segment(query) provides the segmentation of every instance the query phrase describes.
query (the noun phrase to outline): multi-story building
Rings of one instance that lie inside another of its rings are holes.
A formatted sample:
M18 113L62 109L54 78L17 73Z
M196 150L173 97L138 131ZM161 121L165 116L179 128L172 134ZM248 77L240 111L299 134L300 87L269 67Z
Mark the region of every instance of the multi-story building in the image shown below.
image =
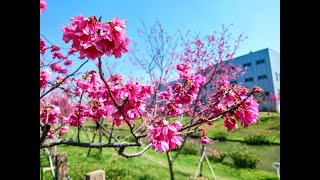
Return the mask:
M280 93L280 54L276 52L269 48L259 50L255 52L251 52L247 54L234 58L231 63L235 66L241 66L242 69L246 68L244 76L240 76L232 83L239 84L245 87L252 89L254 85L261 87L264 91L265 95L262 101L263 97L259 98L259 105L260 110L265 111L275 111L280 112L280 101L272 101L270 97L271 94L278 96ZM169 85L174 85L178 80L169 82ZM160 91L166 89L164 86L160 88Z
M245 87L251 88L255 85L259 86L264 90L265 94L265 101L260 102L260 110L276 111L280 112L280 101L273 102L270 98L270 94L278 95L280 92L280 54L276 52L269 48L264 49L234 58L233 63L236 66L242 66L242 68L246 68L246 73L242 76L238 77L236 81L237 84L241 83Z

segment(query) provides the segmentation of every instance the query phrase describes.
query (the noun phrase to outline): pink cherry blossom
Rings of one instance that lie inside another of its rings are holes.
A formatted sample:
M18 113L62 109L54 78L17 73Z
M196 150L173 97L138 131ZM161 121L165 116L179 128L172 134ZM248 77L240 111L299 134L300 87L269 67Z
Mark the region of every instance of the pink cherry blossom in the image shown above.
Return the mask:
M81 59L85 57L92 59L101 58L105 54L108 56L114 55L116 58L120 58L122 53L125 53L129 51L128 42L129 44L130 39L126 37L126 33L125 28L126 20L121 20L117 17L114 18L113 21L109 21L106 23L100 23L94 15L88 18L81 16L77 16L71 19L71 24L69 27L63 26L63 40L67 43L72 40L73 53L76 49L80 54Z
M167 107L165 112L170 116L177 116L181 114L183 112L181 108L183 106L180 104L167 102L166 104L167 104L166 108Z
M66 69L61 66L56 62L54 64L53 62L50 66L50 68L51 68L53 72L57 72L62 74L66 74L67 73L67 69Z
M50 139L54 140L57 139L57 133L56 135L55 131L51 130L49 130L47 134L47 138Z
M180 121L175 121L170 124L173 126L178 130L183 126Z
M203 134L200 139L200 142L203 144L207 144L211 142L209 138L204 134Z
M244 103L240 105L240 106L235 112L235 118L241 122L241 125L245 126L243 127L248 127L249 124L254 124L256 123L259 116L258 111L259 113L259 104L254 100L252 96L250 96Z
M160 153L169 151L173 149L178 145L181 145L182 138L178 136L179 133L177 127L181 127L181 123L177 121L174 122L170 124L165 120L163 119L158 119L160 120L155 120L153 126L149 126L148 128L151 132L147 135L152 139L150 139L150 143L152 143L152 147L155 151L160 152Z
M54 59L58 58L59 59L65 59L66 58L61 52L55 51L52 53L52 58Z
M172 99L173 95L172 93L172 89L171 86L168 86L167 89L167 91L163 91L158 93L157 95L159 99L165 99L169 100Z
M40 14L42 14L45 10L47 8L47 4L45 0L40 0Z
M52 91L50 94L41 99L41 102L44 102L52 104L59 107L61 111L60 116L61 119L66 116L67 116L71 113L74 112L75 107L70 98L67 94L62 92L63 91ZM45 106L44 104L43 106Z
M40 51L41 55L45 55L45 54L46 50L45 52L46 48L46 43L45 42L41 37L40 40Z
M50 52L53 52L61 50L60 49L60 47L55 45L54 44L51 48Z
M262 88L258 87L259 86L254 86L252 91L255 93L259 93L257 94L263 93L263 92Z
M117 16L115 17L114 17L113 21L108 21L107 23L103 24L97 26L97 28L103 30L103 33L101 34L104 38L103 43L104 41L105 50L105 54L109 56L114 55L116 59L117 58L120 58L122 53L130 52L129 51L129 47L128 45L130 41L130 39L126 37L125 24L128 22L125 20L120 20Z
M78 51L78 50L74 48L70 48L68 51L68 55L71 55Z
M59 107L52 104L50 104L46 106L42 108L41 107L40 114L40 122L43 124L57 124L59 119L59 116L61 112Z
M223 124L226 128L227 127L228 132L232 130L233 129L238 129L238 124L237 126L236 120L233 119L228 116L225 118L225 120Z
M60 131L59 136L62 136L66 134L69 128L69 126L64 126L60 128Z
M90 106L85 110L84 110L83 114L88 117L90 117L95 121L99 120L108 116L110 111L110 109L108 112L108 109L104 107L103 101L102 103L100 99L100 101L96 99L94 99L90 102Z
M77 127L84 123L85 119L85 117L83 116L79 116L79 115L75 113L71 113L69 116L64 118L64 122L66 122L70 124L72 126Z
M196 40L195 44L197 45L195 46L199 46L203 45L200 39Z
M64 80L64 77L62 77L58 75L58 76L56 76L56 82L59 83L63 81L63 83L62 84L67 84L68 83L68 79L66 79ZM63 80L64 80L64 81Z
M46 69L44 70L40 70L40 88L42 88L46 87L47 83L50 79L51 74L53 74L48 70L50 69Z
M72 66L73 62L72 60L67 59L64 61L64 65L67 66Z

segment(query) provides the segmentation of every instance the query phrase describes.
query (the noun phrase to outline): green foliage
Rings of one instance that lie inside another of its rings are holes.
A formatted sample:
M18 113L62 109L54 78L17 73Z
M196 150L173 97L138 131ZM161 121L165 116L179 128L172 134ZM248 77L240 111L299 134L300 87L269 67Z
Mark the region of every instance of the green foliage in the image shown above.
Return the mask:
M226 141L227 139L228 133L224 132L218 132L214 134L214 139L216 139L220 141Z
M247 146L240 146L242 147L237 146L233 149L234 150L227 155L233 160L233 161L236 167L243 168L248 168L255 169L257 165L257 164L260 160L260 158L259 156L254 149L252 149Z
M69 168L68 175L74 180L79 180L84 179L80 176L85 176L86 173L100 169L105 170L106 172L106 179L118 179L157 180L170 179L167 158L165 153L157 153L150 149L140 157L130 158L128 159L118 155L112 148L104 148L102 152L102 158L97 160L96 156L98 149L92 149L92 153L87 157L88 148L84 148L62 145L58 147L58 152L67 152L68 156L68 164ZM221 163L215 163L211 162L212 167L218 179L223 179L230 180L228 179L247 180L270 179L278 179L277 175L278 174L255 169L243 169L235 168L232 166ZM193 179L194 174L198 166L200 157L180 154L174 164L175 179L179 180L182 179ZM213 179L209 168L204 164L203 173L203 179ZM50 171L46 171L43 176L43 180L52 180L52 176ZM132 153L137 152L136 147L127 147L125 152ZM47 157L43 156L43 165L48 166L49 162ZM197 143L192 145L197 147Z
M181 152L181 154L190 155L198 155L199 149L200 149L198 145L196 144L190 143L186 143L182 149Z
M245 141L244 140L244 138L251 134L260 135L274 136L275 138L273 142L273 143L277 143L280 144L280 114L278 113L270 113L270 116L263 112L260 112L259 119L256 124L251 125L247 128L245 128L239 124L238 125L238 129L234 129L228 133L227 140ZM215 126L208 129L207 133L206 133L208 137L212 137L214 139L216 133L221 132L226 133L227 131L223 124L224 120L225 119L219 119L214 122Z
M265 144L268 145L273 143L271 142L273 142L275 138L274 136L258 135L250 135L244 138L244 142L251 145L261 145Z
M209 161L216 162L222 162L227 155L227 153L220 153L220 157L216 157L215 155L209 155L207 156L209 160Z

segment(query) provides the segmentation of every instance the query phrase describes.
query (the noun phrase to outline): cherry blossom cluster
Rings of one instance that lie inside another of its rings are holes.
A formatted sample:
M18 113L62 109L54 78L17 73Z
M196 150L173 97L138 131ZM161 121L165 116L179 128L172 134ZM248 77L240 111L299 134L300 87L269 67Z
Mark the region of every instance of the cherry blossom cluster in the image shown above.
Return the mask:
M46 1L44 0L40 0L40 14L41 14L46 10L47 6Z
M114 55L116 58L120 58L122 54L128 52L129 48L128 44L130 40L126 35L125 25L127 20L121 20L117 17L114 17L113 21L109 21L105 23L101 23L95 16L93 16L86 18L81 15L71 18L71 26L63 26L63 41L67 43L72 41L72 52L79 51L81 60L86 57L93 60L97 58L101 58L104 54L108 56Z
M195 75L191 73L191 69L189 65L187 64L178 64L177 67L176 67L179 73L180 78L183 80L184 84L182 84L179 82L173 85L173 87L169 86L167 87L167 91L163 91L159 93L158 94L158 98L167 100L165 112L170 116L176 116L181 114L182 112L182 108L181 110L182 105L187 105L192 103L192 102L196 97L197 92L198 92L200 87L204 84L205 80L204 76L199 75Z
M147 126L150 131L150 132L147 137L150 137L150 142L152 145L152 149L160 153L169 151L173 149L178 145L181 145L182 138L178 136L179 134L178 130L182 127L182 125L179 121L175 121L169 124L169 122L161 118L153 122L153 126Z
M114 75L109 79L107 81L110 92L109 91L107 87L102 80L99 79L99 76L96 71L90 70L85 73L81 79L77 80L77 89L78 93L75 93L79 96L83 93L87 95L90 100L88 104L83 108L82 112L82 116L91 118L95 121L111 116L114 118L114 123L119 126L125 120L131 122L145 113L145 106L149 99L152 92L152 87L148 85L143 85L130 81L124 85L122 82L122 76L118 75ZM65 119L65 121L71 121L67 119L69 118L74 118L76 114ZM116 107L115 103L120 106ZM82 120L80 124L84 122ZM78 124L72 123L76 125Z
M50 77L52 73L48 70L50 69L46 69L44 70L40 70L40 89L45 88L48 82L49 80L50 82Z
M52 104L50 104L40 109L40 123L43 124L49 124L54 125L52 124L57 124L59 119L59 116L61 112L59 107Z
M238 128L237 121L240 121L241 125L247 128L249 124L255 124L257 121L259 114L258 115L259 109L259 104L254 100L252 96L247 97L248 93L248 89L239 85L231 85L229 81L224 81L224 82L213 96L213 99L217 99L223 97L218 103L212 104L213 110L213 114L218 114L238 104L242 103L237 109L226 114L224 124L228 131ZM256 86L251 90L255 93L263 93L262 89Z

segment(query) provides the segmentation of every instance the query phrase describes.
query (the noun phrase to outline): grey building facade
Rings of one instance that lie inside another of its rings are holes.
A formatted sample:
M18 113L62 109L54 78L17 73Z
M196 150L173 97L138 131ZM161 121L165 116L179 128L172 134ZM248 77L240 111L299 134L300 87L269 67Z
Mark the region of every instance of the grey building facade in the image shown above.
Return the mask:
M278 95L280 92L280 54L276 52L269 48L259 50L255 52L251 52L247 54L234 58L231 63L235 66L241 66L242 69L246 68L244 76L239 76L233 83L239 84L250 89L251 89L256 85L260 87L264 90L265 94L265 100L262 100L261 96L257 98L259 103L259 109L262 111L275 111L280 112L280 101L274 102L270 100L270 94ZM171 85L175 84L175 83L180 80L175 80L177 81L172 81L167 84ZM159 91L166 90L167 87L161 86Z
M246 87L251 89L255 85L259 86L264 90L265 94L265 101L259 102L260 106L260 110L276 111L280 113L280 101L272 102L270 98L270 92L277 96L280 91L280 54L276 52L269 48L264 49L234 58L233 63L236 66L241 66L242 68L246 68L246 73L242 76L237 78L236 81L237 84L241 84Z

